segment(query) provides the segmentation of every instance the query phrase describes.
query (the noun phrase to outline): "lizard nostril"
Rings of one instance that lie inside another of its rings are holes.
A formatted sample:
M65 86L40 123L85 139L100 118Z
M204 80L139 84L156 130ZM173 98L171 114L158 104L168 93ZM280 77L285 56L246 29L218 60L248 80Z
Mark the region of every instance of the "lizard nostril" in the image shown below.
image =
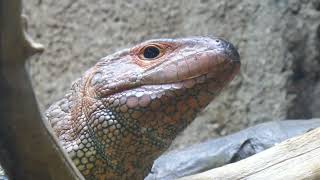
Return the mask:
M240 61L240 57L238 52L236 48L229 42L225 40L218 38L214 38L216 39L213 39L211 47L213 49L218 49L223 51L228 57L234 61Z
M215 47L218 47L223 48L225 44L225 42L223 40L219 39L214 39L213 43Z

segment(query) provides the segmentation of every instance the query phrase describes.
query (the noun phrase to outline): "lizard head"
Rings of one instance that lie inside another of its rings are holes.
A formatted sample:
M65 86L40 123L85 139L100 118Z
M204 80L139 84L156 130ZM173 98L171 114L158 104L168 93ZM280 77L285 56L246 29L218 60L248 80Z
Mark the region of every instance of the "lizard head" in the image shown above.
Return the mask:
M233 45L222 39L217 38L193 37L194 38L150 40L102 59L92 68L88 70L82 78L83 84L80 89L79 102L74 108L73 122L81 125L76 128L77 143L73 151L73 159L78 162L79 169L86 176L97 176L102 177L104 173L111 177L116 174L127 177L140 174L145 175L155 159L170 145L173 140L195 117L197 113L207 106L234 77L238 73L240 66L240 57ZM90 157L86 157L89 163L91 156L95 165L89 167L82 163L84 156L79 156L79 151L83 151L83 147L87 147Z

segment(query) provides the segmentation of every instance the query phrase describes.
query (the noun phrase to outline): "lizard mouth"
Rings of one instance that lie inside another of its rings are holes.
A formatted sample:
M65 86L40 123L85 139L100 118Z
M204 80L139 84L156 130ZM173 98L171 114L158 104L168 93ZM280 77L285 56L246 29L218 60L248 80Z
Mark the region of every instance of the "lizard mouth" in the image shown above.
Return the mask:
M117 95L127 97L132 95L136 92L141 92L137 94L141 96L143 90L152 90L158 91L163 90L170 90L185 88L190 89L196 84L210 81L214 81L217 86L224 86L225 83L230 81L238 73L240 66L240 61L234 53L232 57L228 51L219 52L215 51L207 51L209 52L204 52L198 57L193 57L184 59L183 62L187 62L187 64L178 64L173 68L172 66L168 65L160 69L156 69L143 77L138 81L131 81L127 79L121 80L113 84L108 84L108 88L102 87L92 87L90 84L93 78L89 78L85 86L85 92L87 92L90 97L97 99L104 98L110 96L117 96ZM148 95L157 94L149 91Z
M174 99L175 93L178 93L180 91L192 91L197 85L202 84L206 85L206 87L202 87L201 91L205 91L209 94L215 94L221 91L235 76L239 72L240 66L239 61L234 61L228 60L216 65L215 69L210 71L206 73L196 75L182 80L177 82L167 82L159 84L144 84L140 86L128 88L112 96L115 98L125 97L127 98L120 102L119 106L123 105L127 106L129 109L138 107L142 108L146 107L155 99L160 99L164 96L170 96Z
M215 74L220 71L223 70L229 66L240 66L239 54L235 51L237 53L232 53L228 50L223 49L223 50L216 49L212 50L204 51L198 54L194 55L188 56L175 62L170 62L165 63L161 66L153 69L144 74L140 81L142 85L172 84L178 82L186 81L191 80L206 74ZM219 72L227 76L229 75L224 72Z
M197 84L206 83L210 83L210 81L214 82L220 86L224 86L225 83L230 80L238 73L240 65L240 61L229 61L218 66L217 65L216 70L207 72L202 74L198 74L182 79L184 80L176 81L170 81L158 84L145 84L139 87L134 87L137 88L141 88L157 90L158 89L169 90L180 89L184 88L189 89L193 87Z
M196 52L191 51L189 54L184 57L179 56L179 52L176 52L177 56L170 56L166 57L168 60L162 62L160 65L152 67L144 72L138 71L131 71L128 69L129 72L124 71L122 77L109 82L97 83L95 79L107 79L105 78L99 77L99 71L94 71L89 74L84 87L84 91L88 97L97 99L106 98L109 96L117 96L117 94L121 94L121 96L127 97L134 93L134 90L139 90L152 88L155 89L174 89L185 88L189 89L198 83L207 82L211 79L222 86L223 86L232 79L239 70L240 66L240 57L238 52L232 44L222 39L216 38L211 40L206 39L206 49L199 50ZM184 54L188 54L187 50ZM143 92L138 93L143 95Z

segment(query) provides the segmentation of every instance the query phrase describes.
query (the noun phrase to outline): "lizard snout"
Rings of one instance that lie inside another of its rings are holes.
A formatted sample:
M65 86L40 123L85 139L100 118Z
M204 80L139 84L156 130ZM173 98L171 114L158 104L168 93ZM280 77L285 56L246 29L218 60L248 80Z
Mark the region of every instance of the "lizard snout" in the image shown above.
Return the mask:
M217 49L222 49L223 53L231 60L234 62L239 62L240 64L240 56L237 50L233 44L223 39L219 38L215 38L214 40L213 38L212 48Z

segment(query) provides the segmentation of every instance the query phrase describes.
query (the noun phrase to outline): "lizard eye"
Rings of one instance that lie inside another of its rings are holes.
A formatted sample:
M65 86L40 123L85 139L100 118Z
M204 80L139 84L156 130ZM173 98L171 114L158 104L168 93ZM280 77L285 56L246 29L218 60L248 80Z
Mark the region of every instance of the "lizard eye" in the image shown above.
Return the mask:
M160 47L153 45L148 45L150 46L145 46L147 47L143 48L141 53L144 59L149 60L154 59L160 56L161 55L161 51Z

